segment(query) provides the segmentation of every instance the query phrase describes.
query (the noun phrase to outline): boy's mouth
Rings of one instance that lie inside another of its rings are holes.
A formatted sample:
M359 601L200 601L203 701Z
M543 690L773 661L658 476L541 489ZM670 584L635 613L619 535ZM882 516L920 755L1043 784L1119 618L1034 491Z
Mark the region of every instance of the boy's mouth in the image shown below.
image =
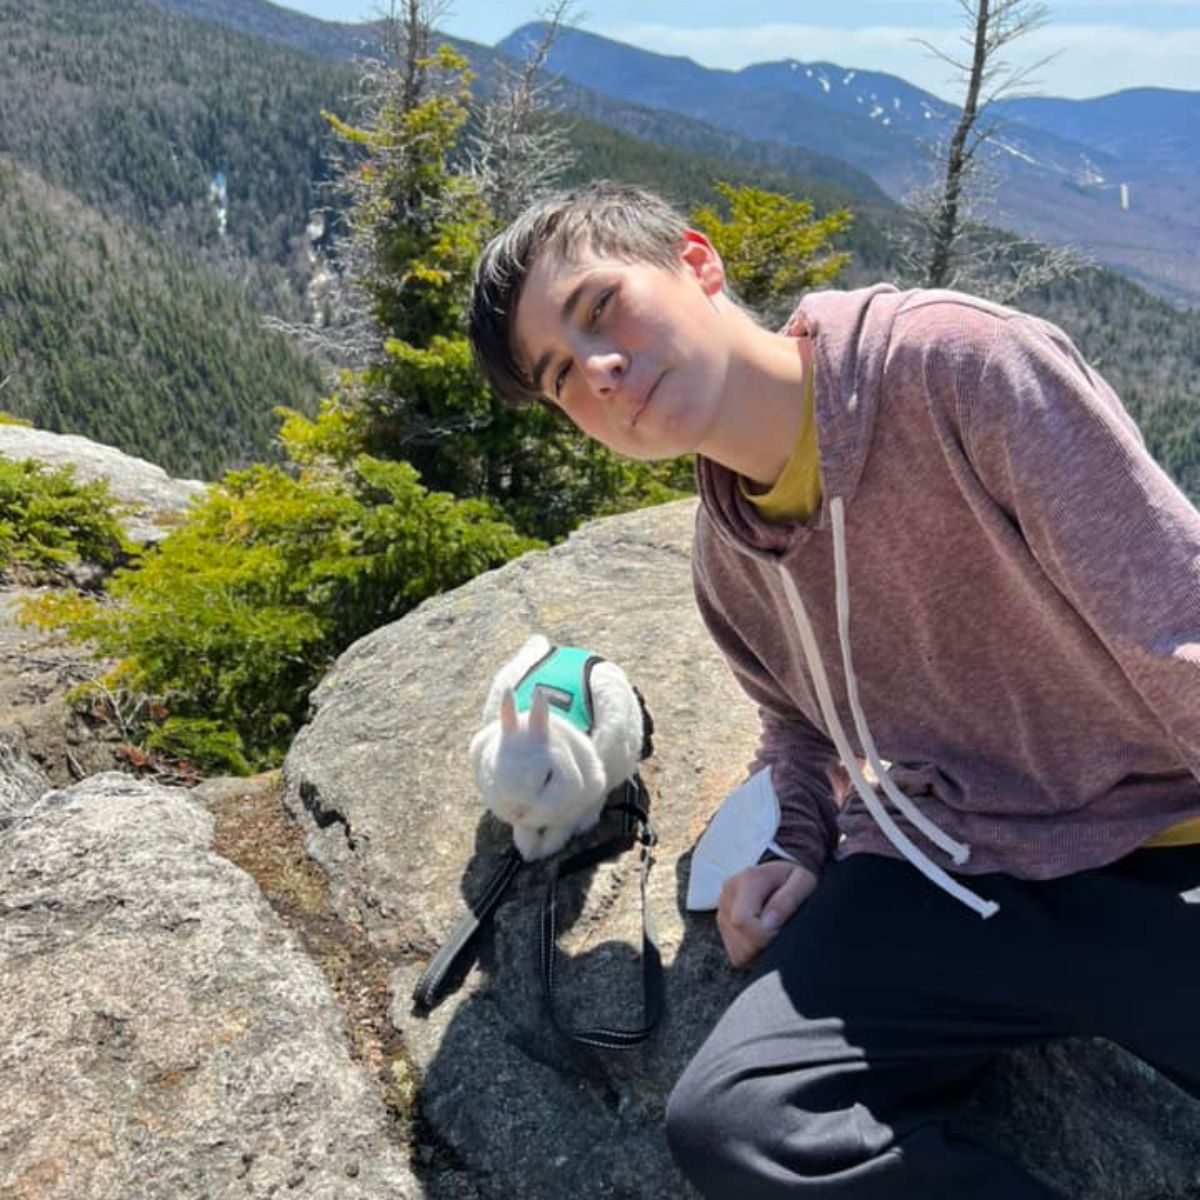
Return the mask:
M637 405L630 422L630 427L635 428L649 405L655 393L657 388L665 376L665 370L651 385L641 402Z

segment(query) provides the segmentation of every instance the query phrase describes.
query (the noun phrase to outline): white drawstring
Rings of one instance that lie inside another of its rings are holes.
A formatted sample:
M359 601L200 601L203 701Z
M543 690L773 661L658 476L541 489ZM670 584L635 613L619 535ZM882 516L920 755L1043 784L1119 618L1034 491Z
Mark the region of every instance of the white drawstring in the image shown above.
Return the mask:
M853 753L836 710L816 640L803 603L789 574L781 561L779 568L786 596L800 635L802 648L825 722L840 757L859 795L873 819L887 838L906 859L932 882L986 918L1000 910L998 905L981 897L956 881L927 857L895 823L865 777L857 756ZM902 794L887 777L874 747L857 701L857 684L852 672L848 650L848 608L844 544L844 527L840 521L841 497L834 497L831 508L834 513L835 575L837 580L839 633L848 688L859 734L873 769L879 776L889 797ZM967 854L968 848L956 843L920 813L914 822L924 833L927 827L937 831L929 837L961 861L946 843ZM911 820L914 809L906 796L899 806Z
M878 753L859 701L858 685L852 662L849 635L849 600L848 573L845 544L843 499L835 496L831 502L831 518L834 546L836 603L839 638L849 701L859 739L871 767L889 799L928 839L949 855L957 865L965 864L970 854L969 846L952 838L928 818L896 786L889 776Z

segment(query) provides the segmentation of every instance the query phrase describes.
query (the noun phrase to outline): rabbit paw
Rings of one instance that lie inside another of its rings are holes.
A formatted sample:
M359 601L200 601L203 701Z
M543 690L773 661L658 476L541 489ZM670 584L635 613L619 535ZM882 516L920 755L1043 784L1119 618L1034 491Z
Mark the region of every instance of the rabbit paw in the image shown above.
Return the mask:
M571 830L560 826L535 828L520 826L513 826L513 842L525 861L533 861L553 855L565 845L571 836Z

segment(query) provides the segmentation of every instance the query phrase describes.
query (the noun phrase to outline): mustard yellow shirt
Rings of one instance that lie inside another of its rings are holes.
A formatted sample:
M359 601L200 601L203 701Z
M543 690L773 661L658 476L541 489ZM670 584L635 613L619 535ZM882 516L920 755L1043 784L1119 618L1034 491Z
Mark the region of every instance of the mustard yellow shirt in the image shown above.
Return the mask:
M1200 843L1200 818L1192 818L1176 824L1159 834L1146 841L1142 846L1155 848L1177 846Z
M739 480L743 496L755 505L766 520L776 522L809 518L816 510L822 495L816 429L813 378L811 369L806 376L801 427L796 443L780 475L767 492L754 492L744 478Z
M779 477L767 492L755 493L743 478L740 487L745 498L754 504L766 520L777 522L808 519L817 510L822 494L815 417L815 406L812 371L806 377L803 416L797 441ZM1200 818L1193 818L1174 825L1142 844L1148 848L1170 847L1200 843Z

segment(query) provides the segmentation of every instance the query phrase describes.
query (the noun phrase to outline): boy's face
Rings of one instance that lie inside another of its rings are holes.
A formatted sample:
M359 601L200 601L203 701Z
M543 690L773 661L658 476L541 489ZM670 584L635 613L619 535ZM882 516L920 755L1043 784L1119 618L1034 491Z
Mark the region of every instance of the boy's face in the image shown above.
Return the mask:
M513 326L514 350L519 361L538 386L583 432L623 456L646 460L664 459L702 449L718 417L728 371L728 333L719 303L724 276L718 255L704 239L690 234L675 271L652 263L607 258L586 250L569 259L546 251L533 265L522 289Z

